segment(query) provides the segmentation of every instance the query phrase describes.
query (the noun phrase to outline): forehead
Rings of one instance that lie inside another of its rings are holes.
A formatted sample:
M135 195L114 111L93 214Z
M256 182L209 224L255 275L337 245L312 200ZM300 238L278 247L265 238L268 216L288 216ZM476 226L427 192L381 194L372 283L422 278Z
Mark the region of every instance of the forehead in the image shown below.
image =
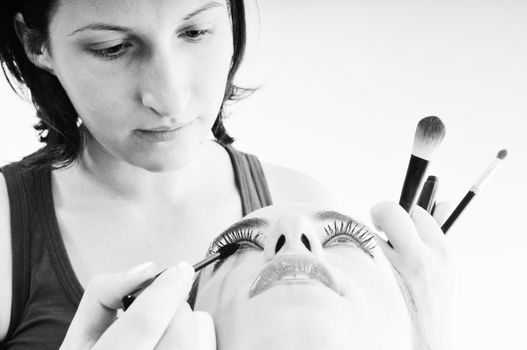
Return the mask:
M313 223L321 223L329 221L348 222L360 223L358 221L349 216L334 210L334 209L315 204L302 202L293 202L291 203L283 203L262 208L251 213L242 219L241 222L247 222L250 226L252 221L261 223L257 226L269 227L273 227L277 222L283 218L293 216L302 217Z
M205 6L218 7L226 5L227 0L109 0L58 0L58 4L55 14L62 18L66 18L68 22L77 24L80 21L109 21L124 25L147 20L150 25L159 21L165 20L169 18L174 21L179 20L198 8Z
M108 11L115 11L125 15L131 11L150 8L151 10L171 8L184 10L202 6L202 5L210 3L217 3L225 5L227 0L147 0L110 0L58 0L57 3L60 9L61 8L67 9L72 8L88 10L90 12L99 12L101 15Z
M318 213L331 210L329 208L325 208L315 204L307 203L284 203L282 204L274 205L262 208L255 211L246 216L244 219L253 218L261 218L267 220L271 224L279 220L282 216L287 215L293 214L302 215L307 217L312 218Z

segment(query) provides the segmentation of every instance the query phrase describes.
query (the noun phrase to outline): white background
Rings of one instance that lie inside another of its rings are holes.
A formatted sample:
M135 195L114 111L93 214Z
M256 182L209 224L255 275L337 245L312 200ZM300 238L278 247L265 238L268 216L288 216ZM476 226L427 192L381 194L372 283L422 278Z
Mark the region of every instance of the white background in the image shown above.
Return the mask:
M418 120L426 116L437 115L444 121L448 133L429 170L440 179L439 197L456 205L501 148L509 149L509 157L460 218L448 236L457 259L459 276L456 344L459 349L527 349L526 255L527 233L522 223L527 213L527 187L527 0L368 1L348 0L260 0L258 15L250 5L250 35L249 52L238 82L246 86L262 86L256 94L234 107L226 127L236 139L235 146L242 150L257 154L261 159L301 170L312 175L329 188L340 200L345 211L368 222L370 206L381 199L398 200ZM32 107L18 98L3 80L0 86L0 164L19 159L39 146L31 126L35 121Z

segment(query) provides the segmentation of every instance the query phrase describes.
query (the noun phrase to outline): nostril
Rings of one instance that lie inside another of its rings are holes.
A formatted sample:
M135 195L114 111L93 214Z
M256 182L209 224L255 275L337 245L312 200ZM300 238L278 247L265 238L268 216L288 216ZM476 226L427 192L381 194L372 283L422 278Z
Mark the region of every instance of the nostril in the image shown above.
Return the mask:
M301 240L302 242L309 251L311 251L311 248L309 240L305 234L302 234L301 236Z
M276 245L275 249L275 253L276 253L284 246L285 242L285 236L282 234L279 238Z

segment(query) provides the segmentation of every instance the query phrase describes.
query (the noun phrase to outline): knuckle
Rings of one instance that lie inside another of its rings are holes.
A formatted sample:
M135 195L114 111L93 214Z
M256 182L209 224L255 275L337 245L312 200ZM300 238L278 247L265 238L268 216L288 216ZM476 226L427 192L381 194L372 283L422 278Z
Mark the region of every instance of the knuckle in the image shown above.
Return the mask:
M147 316L143 315L130 314L126 319L126 322L128 326L129 331L134 333L140 337L146 339L158 337L160 335L160 331L158 326L155 321L151 318Z
M191 318L193 313L191 309L189 304L187 302L183 302L179 307L176 312L175 318L176 317L187 320Z
M108 285L108 278L109 274L101 274L93 276L89 280L86 289L87 292L89 292L97 294L102 290Z
M181 329L185 328L189 328L193 321L193 313L188 303L184 302L179 306L179 307L174 315L171 322L171 326L177 328Z
M429 265L429 260L425 255L426 254L420 254L415 254L412 259L408 267L408 273L414 278L421 280L426 279L428 275Z

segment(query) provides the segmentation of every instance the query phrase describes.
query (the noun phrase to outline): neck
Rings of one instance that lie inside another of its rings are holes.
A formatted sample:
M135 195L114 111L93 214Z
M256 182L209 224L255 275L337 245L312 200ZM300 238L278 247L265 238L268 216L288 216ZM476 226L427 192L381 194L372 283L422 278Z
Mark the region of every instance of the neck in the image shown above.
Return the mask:
M152 172L128 163L112 155L94 142L89 140L81 156L74 166L81 176L98 188L102 188L112 197L136 203L144 203L148 204L159 203L174 204L179 203L197 188L204 177L199 175L203 173L202 168L207 163L206 159L211 147L214 147L214 143L207 141L203 143L192 162L182 168L161 172Z

